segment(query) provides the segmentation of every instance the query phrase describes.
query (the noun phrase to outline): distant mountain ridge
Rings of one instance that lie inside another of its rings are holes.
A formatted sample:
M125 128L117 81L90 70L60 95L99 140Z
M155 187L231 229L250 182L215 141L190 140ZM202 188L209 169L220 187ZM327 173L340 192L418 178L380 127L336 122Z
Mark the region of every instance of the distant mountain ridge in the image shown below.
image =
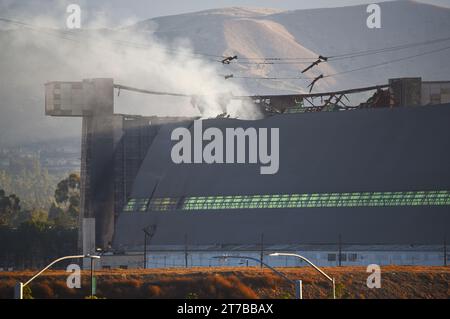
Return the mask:
M169 42L177 38L188 38L196 51L224 55L237 54L240 58L295 57L315 58L320 54L327 56L358 51L377 49L447 37L450 37L450 9L407 0L380 3L382 25L381 29L369 29L365 23L369 15L366 11L367 5L318 9L284 11L273 9L247 8L225 8L151 19L140 22L130 28L138 32L152 32L156 37ZM450 79L449 50L361 72L353 72L346 76L326 79L317 85L318 89L346 88L356 85L368 85L386 82L389 77L420 76L427 80L437 80ZM386 62L439 47L437 44L429 47L425 46L382 54L377 54L320 65L310 76L334 73ZM305 65L262 65L258 67L243 65L228 68L224 68L224 72L257 76L297 76ZM280 81L275 84L262 81L256 84L249 80L240 81L253 92L257 90L270 90L303 91L308 81ZM450 41L440 45L450 45Z

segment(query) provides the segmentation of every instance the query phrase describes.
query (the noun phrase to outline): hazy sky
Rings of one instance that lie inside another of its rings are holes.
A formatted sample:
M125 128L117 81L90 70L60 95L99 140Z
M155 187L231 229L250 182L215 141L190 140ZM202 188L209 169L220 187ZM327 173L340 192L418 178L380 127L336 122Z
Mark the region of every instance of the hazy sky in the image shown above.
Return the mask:
M0 0L0 16L12 18L23 18L49 15L53 18L57 18L61 15L61 21L64 21L65 13L65 9L69 3L75 3L79 4L84 12L84 21L95 18L97 22L100 15L110 25L115 25L125 23L128 21L139 20L160 16L177 14L215 8L238 6L263 7L276 8L288 10L299 9L342 6L364 4L384 1L382 0L126 0L48 0ZM450 7L450 0L420 0L420 2Z

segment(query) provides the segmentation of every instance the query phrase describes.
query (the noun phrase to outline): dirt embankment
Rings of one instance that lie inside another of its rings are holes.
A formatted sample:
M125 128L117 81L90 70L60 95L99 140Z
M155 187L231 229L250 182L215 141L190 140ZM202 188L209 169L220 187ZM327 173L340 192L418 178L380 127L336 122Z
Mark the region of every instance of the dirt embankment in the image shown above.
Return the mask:
M139 270L112 270L96 272L97 280L97 296L107 298L293 298L294 287L268 269L252 268L206 268ZM411 267L387 266L381 268L381 289L370 289L365 285L369 274L364 267L323 268L327 273L336 278L337 297L343 298L450 298L450 267ZM89 272L82 272L82 286L79 290L67 288L66 279L69 274L63 271L50 271L30 284L31 293L34 298L84 298L90 294L90 282ZM281 269L289 278L303 280L303 298L329 298L331 294L331 284L313 269L304 267L302 268L287 268ZM0 298L11 298L16 281L25 281L35 273L29 272L9 272L0 273Z

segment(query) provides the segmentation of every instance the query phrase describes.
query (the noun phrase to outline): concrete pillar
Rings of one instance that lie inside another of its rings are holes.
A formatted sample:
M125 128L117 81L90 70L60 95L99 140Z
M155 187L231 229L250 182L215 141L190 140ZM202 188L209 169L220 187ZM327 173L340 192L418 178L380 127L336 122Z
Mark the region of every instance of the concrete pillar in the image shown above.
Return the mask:
M85 80L78 82L50 82L46 84L45 107L46 114L52 116L69 116L82 117L81 184L81 210L79 220L78 249L80 253L83 248L83 218L95 218L96 245L104 249L108 248L112 239L114 228L114 204L115 200L114 189L114 151L117 140L118 122L114 114L114 86L113 79L107 78Z
M87 106L84 112L83 117L82 154L81 181L82 196L81 197L81 214L80 219L87 218L95 218L95 240L96 246L106 250L112 241L114 226L114 147L115 141L114 137L115 129L114 108L114 88L112 79L93 79L83 81L83 87ZM79 239L85 238L80 233Z

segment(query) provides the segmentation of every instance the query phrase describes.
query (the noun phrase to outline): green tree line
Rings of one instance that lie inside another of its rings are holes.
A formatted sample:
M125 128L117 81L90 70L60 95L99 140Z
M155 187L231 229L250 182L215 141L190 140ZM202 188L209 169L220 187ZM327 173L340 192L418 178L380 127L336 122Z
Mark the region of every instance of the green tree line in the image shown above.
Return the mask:
M21 200L21 204L24 209L41 209L48 210L52 203L55 186L64 176L63 174L51 174L44 168L42 168L38 159L28 159L26 160L16 159L12 162L11 169L7 170L0 170L0 189L2 189L6 192L16 194Z
M76 252L77 234L77 224L80 208L80 177L76 174L71 174L66 178L60 181L54 190L50 208L46 210L41 208L27 209L22 208L20 197L15 194L7 194L0 184L0 268L6 269L12 267L16 269L36 268L59 256Z

